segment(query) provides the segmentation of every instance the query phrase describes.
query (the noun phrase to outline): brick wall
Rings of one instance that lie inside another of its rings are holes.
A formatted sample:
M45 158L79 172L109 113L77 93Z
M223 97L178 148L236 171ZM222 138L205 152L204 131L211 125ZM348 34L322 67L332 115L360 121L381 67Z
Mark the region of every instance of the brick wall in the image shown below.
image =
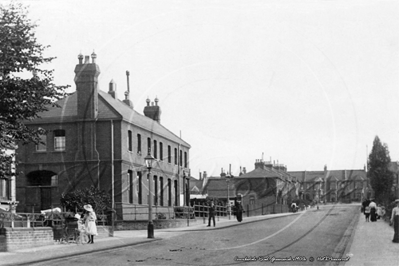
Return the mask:
M0 228L0 252L2 252L21 249L25 248L42 246L54 244L52 228L48 227L41 228Z

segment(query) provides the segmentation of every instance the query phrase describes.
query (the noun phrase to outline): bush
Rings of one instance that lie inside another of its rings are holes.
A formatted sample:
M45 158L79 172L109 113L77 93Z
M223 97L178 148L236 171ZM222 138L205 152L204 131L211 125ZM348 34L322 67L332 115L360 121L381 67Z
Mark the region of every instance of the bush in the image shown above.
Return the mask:
M91 204L96 214L101 214L105 212L110 209L111 201L109 194L102 190L101 192L97 187L91 186L92 187L82 189L78 189L74 191L70 192L66 194L61 197L61 203L63 207L67 210L74 212L80 212L84 210L83 207L86 204Z
M165 214L161 213L157 213L156 216L158 220L162 219L166 219L166 218Z
M192 207L186 206L188 207L175 207L174 209L175 217L177 218L181 218L188 219L186 218L190 217L190 219L194 219L194 211Z

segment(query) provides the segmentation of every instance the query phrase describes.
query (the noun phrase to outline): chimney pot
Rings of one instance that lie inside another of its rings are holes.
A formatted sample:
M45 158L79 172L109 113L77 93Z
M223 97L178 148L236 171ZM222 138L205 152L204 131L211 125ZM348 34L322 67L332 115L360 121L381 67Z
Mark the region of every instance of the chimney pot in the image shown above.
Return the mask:
M83 59L83 55L80 53L78 56L79 64L82 64Z
M94 63L95 65L96 61L97 56L93 50L93 53L91 55L93 65Z

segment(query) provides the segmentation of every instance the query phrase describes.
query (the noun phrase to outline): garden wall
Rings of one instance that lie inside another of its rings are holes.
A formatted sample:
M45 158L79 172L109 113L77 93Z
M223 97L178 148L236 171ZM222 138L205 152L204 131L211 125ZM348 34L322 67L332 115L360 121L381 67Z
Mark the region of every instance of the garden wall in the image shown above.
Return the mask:
M0 228L0 252L16 250L25 248L43 246L50 245L54 245L53 235L53 231L51 227L41 227L39 228Z

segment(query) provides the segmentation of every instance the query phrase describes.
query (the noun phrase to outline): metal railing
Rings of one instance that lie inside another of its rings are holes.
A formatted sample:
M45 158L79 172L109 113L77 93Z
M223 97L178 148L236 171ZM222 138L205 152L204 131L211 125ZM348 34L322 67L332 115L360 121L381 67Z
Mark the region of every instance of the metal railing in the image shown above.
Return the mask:
M55 225L65 224L65 219L71 218L75 217L73 212L52 212L47 215L44 215L40 213L20 213L4 212L0 212L0 228L5 227L12 227L10 228L19 227L25 227L30 228L50 226L51 227ZM97 225L108 225L107 215L102 214L97 216Z

